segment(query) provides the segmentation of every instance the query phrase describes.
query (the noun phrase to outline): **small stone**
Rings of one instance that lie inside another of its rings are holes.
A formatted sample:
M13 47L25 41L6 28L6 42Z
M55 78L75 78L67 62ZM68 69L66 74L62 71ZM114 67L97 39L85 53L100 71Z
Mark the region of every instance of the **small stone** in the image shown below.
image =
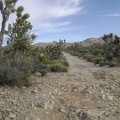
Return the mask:
M64 87L64 91L67 91L66 87L65 89Z
M5 117L5 119L3 120L10 120L9 117Z
M35 89L30 92L34 93L38 93L38 91L39 90Z
M18 87L16 85L14 89L18 90Z
M90 90L86 91L90 94L92 94L92 92Z
M0 120L2 120L2 113L0 111Z
M5 102L4 101L0 101L0 105L5 105Z
M65 107L63 107L59 109L60 112L65 113L66 112Z
M16 118L16 115L12 113L9 115L9 118L13 118L12 119Z
M109 117L110 113L109 112L105 112L105 116L108 117Z
M81 109L77 109L75 110L76 112L77 113L81 112Z
M114 86L110 86L112 91L113 89L114 91Z
M82 119L87 119L88 116L86 112L82 111L78 113L79 118Z
M78 89L76 88L75 87L74 92L78 92Z
M82 110L80 110L82 111L78 113L79 120L97 120L95 119L90 115L86 112Z
M24 120L29 120L29 117L28 117Z
M5 93L6 92L1 92L1 95L4 95Z
M113 96L108 96L109 101L110 100L113 100Z
M103 94L102 99L105 100L105 94Z
M68 116L69 120L78 120L78 119L75 113L73 112L69 113Z
M37 103L36 106L37 107L45 109L48 107L47 104L43 103L45 102L39 102L41 103Z
M37 120L40 120L40 118L37 118Z
M101 93L103 94L104 92L102 89Z
M62 90L64 90L64 87L61 87Z
M13 110L11 109L5 109L5 111L10 112Z
M34 103L33 104L32 102L31 107L34 108Z

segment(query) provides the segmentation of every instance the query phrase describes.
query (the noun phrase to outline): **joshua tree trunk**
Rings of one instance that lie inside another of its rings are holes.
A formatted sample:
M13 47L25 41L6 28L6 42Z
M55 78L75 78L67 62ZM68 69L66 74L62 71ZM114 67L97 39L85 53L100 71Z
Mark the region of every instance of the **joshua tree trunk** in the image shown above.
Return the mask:
M0 0L0 9L2 16L2 21L0 33L0 64L2 62L3 54L3 50L2 46L4 38L5 31L6 23L8 20L10 14L14 12L15 12L15 2L16 4L17 0ZM3 1L5 3L5 7L4 8Z
M3 51L2 46L5 32L5 29L6 23L9 17L9 15L8 13L7 15L3 13L7 11L3 10L2 12L1 10L3 20L1 25L0 38L0 63L2 61L3 55Z
M2 44L3 42L3 36L0 32L0 63L1 63L3 56Z

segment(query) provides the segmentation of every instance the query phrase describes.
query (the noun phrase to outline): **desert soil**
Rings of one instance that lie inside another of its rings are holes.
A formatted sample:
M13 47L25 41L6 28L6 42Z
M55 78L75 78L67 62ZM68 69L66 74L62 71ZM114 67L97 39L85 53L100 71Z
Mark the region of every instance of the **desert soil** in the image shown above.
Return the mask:
M64 53L69 63L69 73L49 73L46 77L42 77L38 74L31 77L32 86L28 87L21 87L23 88L4 86L5 87L0 86L0 120L120 120L120 67L109 68L107 67L97 67L99 66L92 63L86 62L84 59L73 56L67 53Z

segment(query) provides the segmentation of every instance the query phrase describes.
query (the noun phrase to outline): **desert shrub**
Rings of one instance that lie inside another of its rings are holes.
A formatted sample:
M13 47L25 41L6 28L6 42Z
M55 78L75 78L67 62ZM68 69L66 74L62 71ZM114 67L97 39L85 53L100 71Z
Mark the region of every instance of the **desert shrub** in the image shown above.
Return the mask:
M23 68L26 66L21 66L22 62L21 64L21 61L19 61L19 66L18 63L15 61L14 60L15 65L13 65L13 60L9 60L2 62L2 64L0 66L0 85L6 84L9 85L15 85L19 86L24 85L28 86L30 83L29 78L31 74L30 73L29 69Z
M118 66L120 66L120 58L118 58Z
M39 53L37 56L37 60L38 58L39 62L42 62L44 64L49 64L50 61L47 55L42 53Z
M61 62L64 66L68 67L69 65L70 64L66 61L68 60L61 60Z
M50 67L51 72L68 72L68 71L67 67L66 67L60 63L53 63L55 64L51 64Z
M41 76L45 76L47 74L48 70L48 68L46 64L43 64L43 62L41 62L37 59L34 59L33 62L33 67L32 74L34 74L38 72L41 73Z
M65 40L59 40L59 42L54 41L53 44L49 45L46 46L45 51L51 60L55 60L59 59L62 55L62 52L64 48L65 42Z
M66 52L68 52L72 54L73 55L77 55L78 57L82 57L81 56L86 59L91 62L94 61L94 65L95 64L105 65L104 64L106 63L106 65L115 66L120 66L120 37L116 36L118 35L113 35L113 33L111 33L106 35L105 35L101 38L104 40L103 44L97 43L87 46L85 46L81 43L75 43L75 44L73 43L70 47L69 45L66 49ZM92 59L94 58L94 60ZM104 60L105 62L103 62ZM95 59L94 57L95 56Z
M41 73L41 76L45 76L47 74L48 70L48 69L47 65L43 64L44 63L41 63L37 64L37 72Z
M75 52L71 51L70 50L70 54L74 56L75 56Z
M112 60L108 62L109 67L113 67L118 65L119 63L119 59L117 58L113 58Z
M20 58L12 60L11 65L12 63L12 67L15 66L17 66L20 70L24 72L24 73L31 74L31 72L33 69L33 59L30 57L26 57L19 59Z
M91 53L86 53L84 56L85 60L86 58L88 62L93 62L94 58L94 55L90 54Z
M112 61L114 61L118 63L119 63L119 58L113 58Z
M108 60L105 61L107 66L108 64L109 66L109 61Z
M59 58L59 61L57 62L59 62L65 66L68 67L69 65L68 61L67 61L66 57L62 56L60 60Z
M82 54L78 54L78 56L79 58L83 56Z
M113 67L117 65L117 62L115 61L109 61L108 63L109 67Z
M100 56L98 56L94 58L94 64L98 64L102 61L104 61L104 57Z
M99 66L102 67L100 66L105 66L106 64L106 62L104 61L99 61Z

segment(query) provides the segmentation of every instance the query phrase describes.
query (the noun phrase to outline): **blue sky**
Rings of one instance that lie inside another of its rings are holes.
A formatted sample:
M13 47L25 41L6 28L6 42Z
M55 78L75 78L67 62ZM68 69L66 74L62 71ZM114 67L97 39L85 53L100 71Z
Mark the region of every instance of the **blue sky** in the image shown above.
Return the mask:
M38 36L35 41L36 42L52 42L53 40L66 39L67 42L71 42L84 40L88 38L95 37L100 37L104 34L112 33L116 34L120 36L120 0L29 0L29 2L28 2L24 0L19 0L17 4L17 6L21 6L20 5L24 6L25 10L25 12L29 13L31 17L30 17L29 21L33 24L33 28L32 33L34 33ZM14 15L12 15L9 21L13 21L14 17Z

